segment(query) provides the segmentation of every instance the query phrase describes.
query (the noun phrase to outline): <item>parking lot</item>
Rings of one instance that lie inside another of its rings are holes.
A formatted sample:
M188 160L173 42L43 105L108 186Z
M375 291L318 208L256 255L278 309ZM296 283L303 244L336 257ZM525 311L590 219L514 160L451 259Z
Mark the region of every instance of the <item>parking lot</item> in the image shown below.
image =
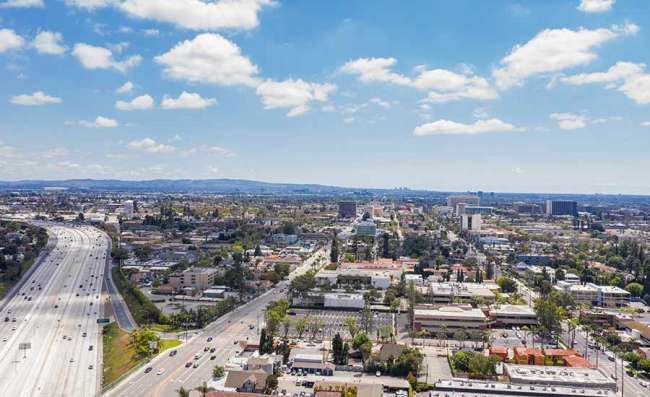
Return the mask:
M362 326L362 313L358 312L344 311L320 310L296 309L291 309L295 314L294 320L299 317L319 318L322 328L318 335L327 339L331 339L336 333L340 333L343 338L349 338L350 336L345 322L348 317L354 317L357 325L361 330ZM389 313L373 312L373 332L384 326L389 326L393 330L393 314ZM292 334L296 333L294 328ZM306 331L305 335L310 332Z

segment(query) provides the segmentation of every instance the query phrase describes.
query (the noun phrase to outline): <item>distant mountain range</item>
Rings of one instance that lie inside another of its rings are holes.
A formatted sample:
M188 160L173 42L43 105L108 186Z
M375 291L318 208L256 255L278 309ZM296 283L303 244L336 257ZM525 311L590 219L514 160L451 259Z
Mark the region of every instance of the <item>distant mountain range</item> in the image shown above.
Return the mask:
M199 180L183 179L176 180L166 179L145 180L141 181L123 180L70 179L68 180L38 180L0 181L0 191L29 190L49 190L64 189L75 192L90 192L193 193L292 195L330 195L356 197L371 196L393 196L441 200L456 192L424 190L412 190L405 188L395 188L391 189L375 188L344 187L315 184L275 183L237 179L203 179ZM522 200L570 199L591 203L618 202L650 204L650 196L634 195L588 194L517 193L508 193L474 192L482 197L482 203L512 202Z
M36 190L60 188L76 191L124 191L159 192L234 193L278 194L283 193L328 194L337 193L370 191L374 192L393 191L400 189L369 189L349 188L312 184L275 183L235 179L206 179L198 180L182 179L178 180L162 179L137 181L123 180L70 179L72 180L38 180L0 181L0 190Z

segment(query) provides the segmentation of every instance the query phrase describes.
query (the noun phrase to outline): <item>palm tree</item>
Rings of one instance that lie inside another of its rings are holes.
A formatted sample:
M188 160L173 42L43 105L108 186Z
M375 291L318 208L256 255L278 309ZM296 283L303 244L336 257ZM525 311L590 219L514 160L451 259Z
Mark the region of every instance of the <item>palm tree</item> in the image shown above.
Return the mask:
M196 387L194 390L198 391L201 395L203 397L204 397L208 394L207 393L214 390L213 388L207 386L207 383L204 381L201 386ZM189 392L188 395L189 397Z
M178 388L176 391L178 395L178 397L190 397L190 391L185 389L185 388L181 386L179 390Z

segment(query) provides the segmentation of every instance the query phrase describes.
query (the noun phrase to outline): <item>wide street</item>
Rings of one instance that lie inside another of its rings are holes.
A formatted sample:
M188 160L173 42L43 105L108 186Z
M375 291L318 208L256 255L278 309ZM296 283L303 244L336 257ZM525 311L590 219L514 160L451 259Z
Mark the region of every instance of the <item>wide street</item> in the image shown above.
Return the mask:
M98 396L100 382L99 371L101 360L101 330L96 321L102 314L100 292L108 243L102 233L91 227L46 225L51 237L56 239L56 245L13 296L8 296L0 315L0 396Z
M588 359L593 364L598 364L598 368L610 377L615 374L619 389L619 393L621 393L621 365L622 361L617 358L616 361L609 359L603 350L597 350L588 347L585 333L580 330L576 330L575 344L574 348ZM641 397L650 395L650 389L642 387L638 380L626 374L623 376L624 380L623 397Z
M239 342L258 343L258 320L261 325L264 318L264 311L269 303L286 297L286 290L291 279L320 264L320 258L329 258L329 249L322 248L305 261L303 265L290 274L289 279L280 283L274 288L219 318L178 348L175 357L168 354L160 355L125 379L118 385L104 394L108 396L119 397L146 396L177 397L176 390L182 386L187 389L192 389L212 379L212 371L215 365L223 365L241 349ZM185 367L187 362L199 362L199 368ZM216 348L215 353L204 352L205 347ZM145 368L150 366L154 369L145 374ZM212 342L207 342L208 337L213 337ZM195 361L196 355L201 357ZM210 356L216 356L213 361Z

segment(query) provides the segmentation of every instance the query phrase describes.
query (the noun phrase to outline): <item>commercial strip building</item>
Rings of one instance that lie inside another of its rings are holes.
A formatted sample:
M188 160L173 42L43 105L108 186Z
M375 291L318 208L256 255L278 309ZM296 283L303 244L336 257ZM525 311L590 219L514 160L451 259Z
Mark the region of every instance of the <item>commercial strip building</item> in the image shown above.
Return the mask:
M394 283L399 282L401 275L401 271L387 271L389 270L380 271L360 269L344 269L340 270L321 270L315 275L316 286L329 286L337 289L344 288L352 288L356 290L373 288L380 289L386 289Z
M482 283L466 283L444 282L433 282L426 286L420 289L424 296L425 301L435 304L442 305L447 305L453 303L474 303L478 300L486 304L490 304L494 302L496 297L493 291L499 288L494 284Z
M450 380L441 380L433 384L435 389L431 391L429 397L450 397L454 396L475 397L544 397L548 396L557 397L575 396L588 397L614 397L618 394L610 389L603 388L583 387L539 385L533 384L517 384L489 381L457 379Z
M482 310L465 306L446 306L438 308L416 308L414 311L414 328L417 330L425 330L434 333L445 331L450 335L457 331L461 330L465 331L480 330L487 328L488 323L488 319Z
M537 316L533 308L532 308L527 305L500 305L493 308L489 309L489 319L493 326L498 327L512 327L517 326L517 327L537 325Z
M599 369L587 368L572 368L552 366L533 365L503 364L504 372L510 379L513 384L540 385L547 386L562 386L567 387L607 389L612 391L616 391L616 382Z

